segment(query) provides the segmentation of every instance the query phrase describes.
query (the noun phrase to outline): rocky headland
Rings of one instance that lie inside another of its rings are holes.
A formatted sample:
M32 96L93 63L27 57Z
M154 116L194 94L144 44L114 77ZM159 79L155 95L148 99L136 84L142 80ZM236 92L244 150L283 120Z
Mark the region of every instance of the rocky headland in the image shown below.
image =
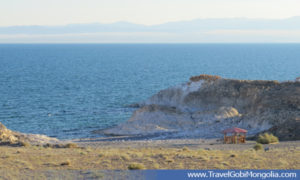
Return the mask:
M204 75L191 77L189 81L183 84L168 88L159 92L148 99L135 105L139 107L128 121L110 129L104 130L104 133L110 135L127 135L131 136L140 135L158 135L170 137L199 138L215 138L221 136L221 131L226 128L235 126L249 130L248 134L254 136L259 133L267 131L272 133L280 138L280 140L300 140L300 81L294 81L285 82L256 80L246 80L226 79L218 76Z
M49 137L44 135L34 134L26 134L18 132L13 131L8 129L1 123L0 124L0 145L6 145L21 146L25 146L26 144L35 145L55 144L56 144L60 142L58 139Z

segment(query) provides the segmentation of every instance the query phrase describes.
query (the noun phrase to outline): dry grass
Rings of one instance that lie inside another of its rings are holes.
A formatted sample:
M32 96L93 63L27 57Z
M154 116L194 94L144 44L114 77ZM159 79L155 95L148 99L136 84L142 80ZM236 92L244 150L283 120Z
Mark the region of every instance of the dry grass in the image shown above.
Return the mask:
M271 149L267 152L261 151L256 151L252 149L244 150L210 150L182 148L138 148L134 149L120 148L90 148L86 149L78 148L60 148L28 147L16 147L2 146L0 149L0 169L5 170L16 170L20 171L28 169L33 170L59 170L66 169L81 170L106 169L113 170L118 169L125 170L129 168L134 169L133 165L140 165L136 168L149 169L248 169L300 169L300 165L299 161L300 153L300 149Z
M98 148L49 148L33 146L27 147L22 147L0 146L0 170L6 173L0 177L8 179L14 179L24 176L23 172L30 172L30 176L35 173L34 178L41 176L40 179L47 179L48 176L45 177L37 172L44 172L58 170L54 172L60 173L64 179L72 179L73 174L69 171L61 171L64 170L80 170L78 172L86 172L83 179L88 176L100 178L102 176L101 172L97 172L97 170L117 170L156 169L300 169L299 156L300 158L300 148L272 148L268 151L256 151L251 147L245 150L207 150L194 147L166 148L159 147L121 148L104 147ZM81 175L77 173L76 178Z

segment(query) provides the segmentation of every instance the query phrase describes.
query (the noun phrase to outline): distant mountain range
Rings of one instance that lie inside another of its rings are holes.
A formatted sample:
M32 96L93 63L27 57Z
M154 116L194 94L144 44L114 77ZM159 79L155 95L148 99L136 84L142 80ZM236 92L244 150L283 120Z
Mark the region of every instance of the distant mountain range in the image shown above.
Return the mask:
M69 34L88 33L111 32L165 32L169 33L194 32L199 32L215 30L300 30L300 17L291 17L293 18L281 19L276 19L272 20L268 19L258 19L238 18L216 19L199 19L188 21L180 21L148 26L126 22L119 22L108 24L97 23L87 24L74 24L59 26L20 26L0 27L0 34L26 34L30 35L35 34Z

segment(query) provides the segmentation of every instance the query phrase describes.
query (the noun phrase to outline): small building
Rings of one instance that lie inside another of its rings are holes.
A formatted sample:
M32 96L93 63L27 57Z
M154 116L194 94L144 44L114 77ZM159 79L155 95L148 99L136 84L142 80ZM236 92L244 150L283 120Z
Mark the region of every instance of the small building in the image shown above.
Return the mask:
M232 144L245 143L246 141L246 136L247 130L235 127L231 128L229 128L222 131L222 132L224 135L224 143L227 144Z

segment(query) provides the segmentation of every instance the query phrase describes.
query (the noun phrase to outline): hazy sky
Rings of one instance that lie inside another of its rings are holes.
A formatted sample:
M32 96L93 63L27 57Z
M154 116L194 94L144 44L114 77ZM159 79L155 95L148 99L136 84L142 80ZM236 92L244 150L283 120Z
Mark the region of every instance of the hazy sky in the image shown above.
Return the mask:
M77 23L89 23L98 22L107 23L119 21L127 21L135 23L151 25L152 24L158 24L166 22L182 20L188 20L200 18L223 18L234 17L265 18L272 19L285 18L295 16L300 16L300 0L0 0L0 26L27 25L59 25Z

